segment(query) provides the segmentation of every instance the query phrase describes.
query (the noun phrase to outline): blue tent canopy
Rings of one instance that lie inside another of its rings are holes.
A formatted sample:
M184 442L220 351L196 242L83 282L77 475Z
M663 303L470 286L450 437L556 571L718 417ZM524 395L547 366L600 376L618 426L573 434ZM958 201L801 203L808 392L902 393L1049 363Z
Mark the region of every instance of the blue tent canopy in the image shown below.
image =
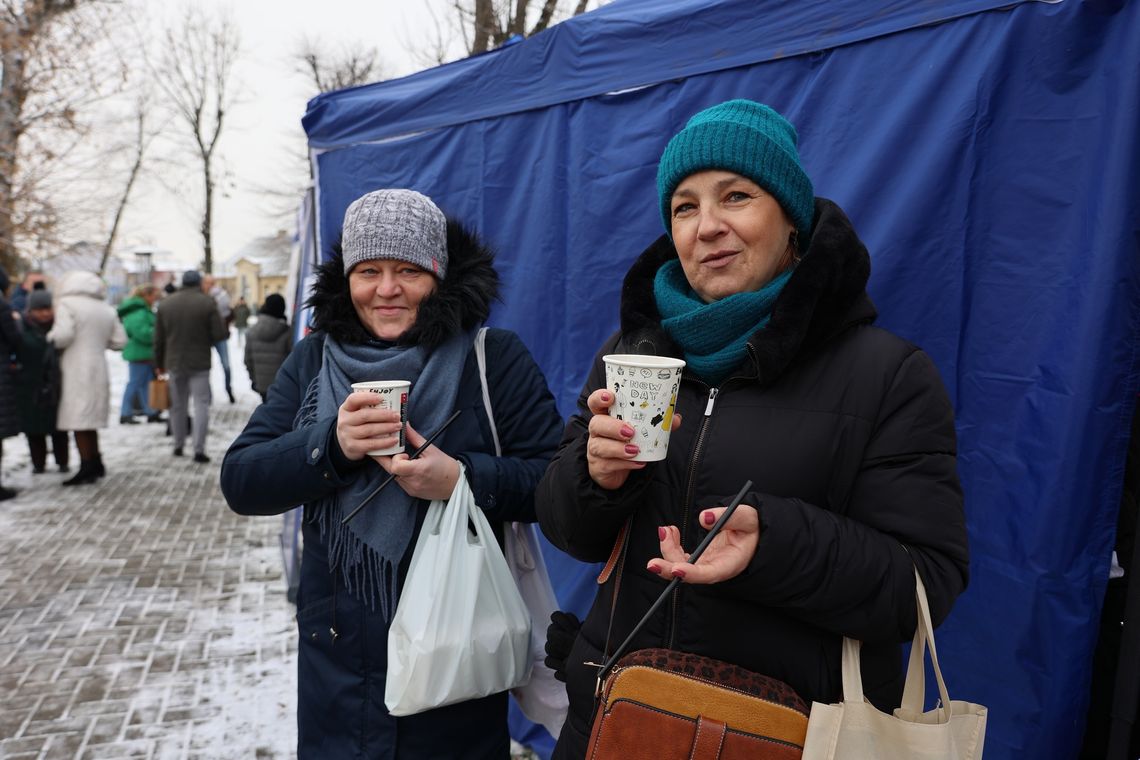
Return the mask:
M664 142L697 110L730 98L746 97L771 104L798 126L802 159L818 193L841 203L873 256L870 289L885 327L926 348L939 368L955 405L971 547L971 584L938 634L951 695L991 707L987 758L1072 757L1081 740L1091 660L1113 538L1129 424L1140 382L1140 132L1140 4L1112 0L1000 2L618 0L513 46L404 78L315 97L304 119L316 178L316 246L327 257L349 202L376 187L403 186L422 190L493 243L506 292L491 321L520 333L545 371L563 412L569 415L594 352L616 325L621 278L633 259L662 232L653 181ZM564 606L582 611L592 594L589 571L559 556L547 556Z

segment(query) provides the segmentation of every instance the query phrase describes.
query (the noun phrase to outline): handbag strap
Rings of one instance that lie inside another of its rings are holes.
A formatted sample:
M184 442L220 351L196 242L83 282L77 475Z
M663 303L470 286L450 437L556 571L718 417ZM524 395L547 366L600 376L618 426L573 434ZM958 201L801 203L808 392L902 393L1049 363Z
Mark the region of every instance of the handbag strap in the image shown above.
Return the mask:
M474 350L477 364L483 402L491 434L496 456L502 457L502 449L492 408L486 372L486 351L485 342L488 328L484 326L477 331L474 342ZM539 559L532 554L522 535L525 531L533 531L532 524L517 522L504 523L505 531L514 533L513 547L515 556L511 558L520 569L528 571L534 569ZM504 545L506 551L509 545Z
M484 326L477 331L474 344L474 348L480 379L483 402L489 424L496 456L502 457L502 450L492 409L486 373L486 354L485 341L488 328Z
M937 657L929 608L925 588L919 573L915 567L917 625L911 649L901 707L915 714L923 713L925 693L924 662L926 649L928 645L941 699L939 723L948 723L952 715L951 703ZM843 698L845 702L863 703L864 699L860 660L860 641L844 636L842 651L842 670Z

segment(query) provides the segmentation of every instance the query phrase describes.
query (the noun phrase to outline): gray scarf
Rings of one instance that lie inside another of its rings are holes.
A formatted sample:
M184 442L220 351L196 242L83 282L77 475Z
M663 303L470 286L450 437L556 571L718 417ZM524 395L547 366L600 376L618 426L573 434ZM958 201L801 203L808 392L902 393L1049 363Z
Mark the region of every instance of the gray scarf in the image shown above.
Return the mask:
M310 385L293 424L295 429L309 427L319 419L335 418L341 403L351 391L351 383L372 380L409 380L411 384L408 406L408 420L425 438L436 431L453 409L462 370L473 340L473 333L459 333L430 352L423 347L388 346L375 343L342 345L330 336L325 339L321 371ZM377 464L368 462L352 481L316 504L322 535L329 543L329 566L342 572L347 587L375 609L378 599L383 619L390 621L397 596L397 567L408 546L415 527L417 501L392 482L346 525L340 523L388 474Z

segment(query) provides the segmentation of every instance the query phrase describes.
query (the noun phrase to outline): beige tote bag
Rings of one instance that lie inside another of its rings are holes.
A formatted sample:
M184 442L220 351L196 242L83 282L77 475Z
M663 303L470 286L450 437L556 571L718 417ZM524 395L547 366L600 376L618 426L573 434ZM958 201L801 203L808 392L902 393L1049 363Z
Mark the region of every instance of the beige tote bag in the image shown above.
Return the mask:
M808 760L981 760L988 709L984 706L950 699L939 666L925 589L916 569L916 595L918 610L918 625L912 646L901 707L891 715L881 712L864 699L860 666L860 641L844 638L842 655L843 703L828 705L813 702L802 759ZM924 662L927 643L942 700L932 711L922 712L925 690Z

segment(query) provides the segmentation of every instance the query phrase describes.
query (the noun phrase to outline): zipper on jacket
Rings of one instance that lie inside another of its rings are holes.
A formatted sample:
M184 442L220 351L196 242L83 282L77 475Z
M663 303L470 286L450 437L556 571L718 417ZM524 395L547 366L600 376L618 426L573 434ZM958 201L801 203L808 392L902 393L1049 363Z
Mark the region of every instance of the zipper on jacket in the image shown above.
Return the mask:
M682 550L686 542L689 511L689 507L694 497L695 476L707 429L719 392L719 388L710 386L706 405L690 461L683 512L683 518L680 526ZM673 592L671 600L671 621L668 647L671 649L675 647L680 591L680 584Z

